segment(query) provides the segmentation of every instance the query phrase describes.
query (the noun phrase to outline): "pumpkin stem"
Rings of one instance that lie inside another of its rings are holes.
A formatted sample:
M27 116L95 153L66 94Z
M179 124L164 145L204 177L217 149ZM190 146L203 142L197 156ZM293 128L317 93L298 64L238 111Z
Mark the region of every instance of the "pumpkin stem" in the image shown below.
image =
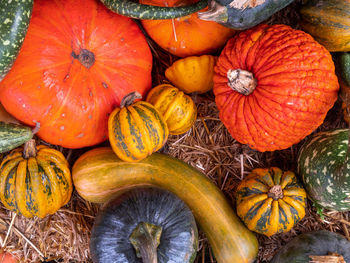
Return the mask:
M346 263L342 255L340 255L336 253L329 252L328 255L324 256L315 256L309 255L310 259L309 263Z
M219 23L226 23L228 20L228 15L227 8L216 1L215 0L211 0L209 3L209 6L207 11L203 12L198 12L197 15L199 19L206 21L213 21Z
M24 145L23 153L23 157L26 159L29 159L31 157L36 157L37 151L36 147L36 143L34 139L29 139Z
M136 99L142 99L142 95L139 92L135 91L133 92L132 92L126 95L122 100L120 104L120 108L126 107L132 105Z
M86 49L82 49L78 55L73 51L71 55L72 55L73 58L78 59L80 63L84 66L89 69L94 63L95 62L95 58L94 53Z
M130 242L134 247L136 251L137 258L142 258L143 263L158 263L157 254L157 248L160 243L160 238L162 231L161 227L150 223L140 222L133 231L129 238Z
M248 95L252 93L256 87L257 85L257 80L256 80L251 72L245 70L239 69L234 70L230 69L227 73L228 82L228 86L234 90L244 95Z
M268 197L270 197L274 199L275 200L277 200L283 198L283 190L281 186L280 185L276 185L271 188L270 189L268 193Z

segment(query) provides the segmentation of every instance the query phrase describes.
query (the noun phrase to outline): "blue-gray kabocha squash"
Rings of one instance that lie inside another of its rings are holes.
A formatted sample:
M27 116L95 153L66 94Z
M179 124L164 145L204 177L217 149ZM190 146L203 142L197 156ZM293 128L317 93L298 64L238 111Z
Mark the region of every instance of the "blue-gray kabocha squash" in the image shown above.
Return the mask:
M313 135L304 143L300 150L298 157L298 171L301 176L309 198L319 207L339 211L346 211L350 210L350 160L348 140L349 140L349 129L336 129L330 131L320 132Z
M275 13L293 2L293 0L223 0L209 0L209 7L208 11L204 12L199 12L198 17L203 20L210 21L214 21L219 23L225 26L232 28L236 30L243 30L248 29L255 26L264 21L270 17Z
M342 262L340 261L334 261L338 258L343 258L346 262L350 262L350 242L344 237L338 234L325 230L318 230L320 231L315 231L301 234L296 237L281 249L277 253L272 260L271 263L309 263L312 259L312 262Z
M200 0L192 5L184 6L170 7L156 6L136 3L130 0L101 0L102 3L109 9L114 12L119 14L137 19L168 19L180 17L189 15L198 11L206 7L207 5L207 0Z
M161 189L149 187L135 188L107 202L97 216L92 230L90 242L90 250L92 259L94 263L137 263L141 262L148 263L189 263L193 262L196 256L198 244L198 233L195 220L190 210L184 202L175 195L167 191Z
M22 45L24 38L26 34L29 23L31 16L33 5L33 0L20 0L22 1L14 0L1 0L0 3L0 82L11 68Z

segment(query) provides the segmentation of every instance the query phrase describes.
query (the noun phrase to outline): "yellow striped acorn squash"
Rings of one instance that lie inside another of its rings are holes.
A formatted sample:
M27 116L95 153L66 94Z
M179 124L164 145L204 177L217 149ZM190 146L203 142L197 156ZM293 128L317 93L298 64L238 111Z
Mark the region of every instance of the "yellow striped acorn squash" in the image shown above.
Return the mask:
M156 109L154 106L147 102L141 101L133 102L137 99L142 98L140 94L136 92L133 92L124 97L119 107L118 107L109 115L108 126L109 140L112 148L116 155L121 159L128 162L136 162L145 158L149 155L158 150L166 143L169 133L167 125L160 113Z
M146 101L152 104L162 115L167 124L169 130L169 134L176 135L184 133L188 131L193 125L197 117L197 108L190 96L186 95L181 91L177 88L169 84L162 84L155 87L150 90L147 96Z
M218 263L244 263L253 262L257 255L258 249L258 243L255 235L246 228L235 214L222 192L201 172L182 161L160 153L154 153L148 157L136 163L125 162L119 159L109 147L92 149L79 157L72 169L73 182L78 193L85 199L91 202L105 202L131 189L148 185L165 189L175 194L188 205L200 227L207 237Z
M68 163L61 152L43 145L35 146L35 141L32 139L25 143L24 147L20 147L13 150L2 160L0 167L0 197L1 201L6 208L21 214L26 217L30 218L34 216L42 218L49 214L53 214L70 200L73 187Z
M250 230L269 236L274 234L288 231L305 216L306 205L306 200L307 196L305 191L299 183L294 173L290 171L284 172L280 169L276 167L270 168L258 168L253 170L239 185L236 192L237 210L238 215Z

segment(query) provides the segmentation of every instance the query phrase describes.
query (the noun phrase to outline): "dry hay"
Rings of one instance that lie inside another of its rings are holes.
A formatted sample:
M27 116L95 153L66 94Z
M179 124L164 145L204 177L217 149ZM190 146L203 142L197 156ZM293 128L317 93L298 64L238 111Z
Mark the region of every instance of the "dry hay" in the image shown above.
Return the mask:
M303 141L285 150L272 152L261 153L239 143L234 140L220 121L212 92L205 94L192 96L198 108L198 118L194 126L190 131L183 135L171 136L162 151L186 162L200 170L216 184L224 193L234 208L235 206L235 189L239 182L254 168L277 166L282 169L296 171L296 156ZM34 218L28 219L8 211L0 205L0 244L2 248L19 256L22 262L39 262L44 259L54 262L91 262L89 255L89 237L94 218L99 209L100 205L90 203L84 200L74 191L71 201L56 213L43 219ZM259 249L258 262L269 262L278 249L300 233L321 229L325 229L342 234L350 240L350 212L344 213L327 211L322 219L309 202L306 216L290 232L267 237L257 234L260 245ZM164 69L173 63L177 58L162 50L150 40L149 41L154 56L153 75L153 86L167 81L164 76ZM287 8L273 16L268 22L273 24L280 23L287 24L298 29L298 16L297 9L300 1L296 1ZM324 122L315 132L334 128L347 127L342 117L341 103L339 99L329 112ZM204 234L200 232L200 241L198 255L196 259L197 263L216 262L212 254ZM71 165L84 152L92 148L73 150L56 147L66 156ZM104 145L108 145L107 141Z

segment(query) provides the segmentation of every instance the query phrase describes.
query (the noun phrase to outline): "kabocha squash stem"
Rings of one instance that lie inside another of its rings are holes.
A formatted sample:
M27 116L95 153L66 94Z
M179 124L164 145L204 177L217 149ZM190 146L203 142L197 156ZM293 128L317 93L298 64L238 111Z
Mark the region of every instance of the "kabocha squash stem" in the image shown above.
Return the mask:
M23 153L23 157L26 159L28 159L32 157L36 157L37 152L35 139L31 139L24 144Z
M93 202L104 202L133 188L148 185L165 189L175 194L188 205L212 247L216 260L220 263L246 263L253 262L257 255L258 249L258 243L255 235L242 224L223 194L205 175L182 161L163 154L156 153L136 163L123 162L114 153L111 148L97 148L82 155L75 163L72 171L74 184L77 191L84 199Z
M134 247L137 253L137 257L142 258L143 263L158 263L157 252L157 248L160 243L160 239L162 230L162 228L153 224L142 222L134 229L129 239L131 243Z
M186 6L174 7L165 7L148 5L136 3L129 0L101 0L102 3L108 8L114 12L118 13L118 14L138 19L149 19L153 20L168 19L186 16L196 12L206 7L207 5L207 0L201 0L191 5Z

